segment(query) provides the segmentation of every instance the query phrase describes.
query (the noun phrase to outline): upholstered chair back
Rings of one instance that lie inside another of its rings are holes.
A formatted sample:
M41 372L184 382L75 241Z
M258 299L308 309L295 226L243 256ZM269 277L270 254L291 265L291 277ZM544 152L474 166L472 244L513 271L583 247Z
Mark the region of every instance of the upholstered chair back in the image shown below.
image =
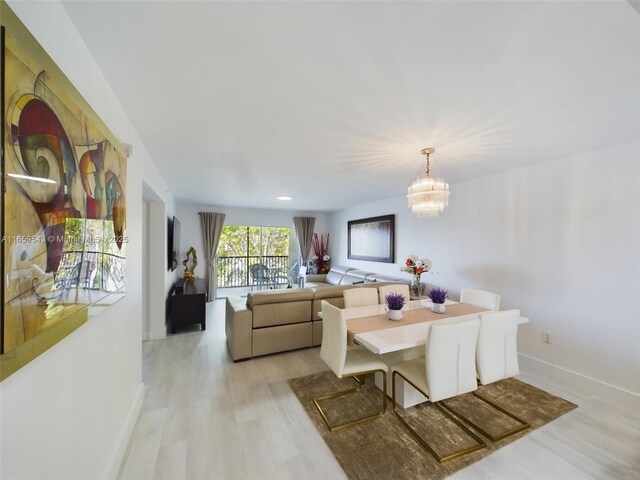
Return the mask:
M385 296L391 293L398 293L402 294L405 298L407 302L410 300L409 286L405 284L394 284L390 285L386 285L378 287L379 295L379 303L384 305L385 301Z
M346 321L343 310L332 305L324 299L321 304L323 319L323 328L322 341L320 355L322 360L328 365L338 378L342 378L347 352L347 334Z
M461 292L460 302L469 304L490 310L500 310L501 296L497 294L483 290L477 289L462 289Z
M479 318L473 318L432 325L427 339L425 360L427 389L430 401L435 402L469 392L477 389L475 357L476 346L480 322Z
M354 288L346 290L343 292L345 308L349 308L372 305L378 305L378 290L375 288L368 288Z
M482 385L519 375L519 369L517 351L517 332L520 310L508 310L506 311L486 313L481 315L480 325L476 353L476 360L478 376Z

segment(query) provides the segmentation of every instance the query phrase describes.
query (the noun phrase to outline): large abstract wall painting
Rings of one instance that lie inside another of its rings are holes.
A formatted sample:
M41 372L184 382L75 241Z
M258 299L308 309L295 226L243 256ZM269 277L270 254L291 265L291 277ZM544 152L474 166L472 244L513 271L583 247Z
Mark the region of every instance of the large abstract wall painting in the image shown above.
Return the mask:
M3 130L2 277L1 379L5 378L77 328L93 314L98 313L123 296L125 291L126 223L126 159L119 144L91 119L96 115L72 99L80 96L72 86L58 83L26 47L13 37L9 28L3 29L4 79L2 126Z
M394 263L394 232L395 214L382 216L353 220L347 222L348 248L348 258L351 259L390 263Z

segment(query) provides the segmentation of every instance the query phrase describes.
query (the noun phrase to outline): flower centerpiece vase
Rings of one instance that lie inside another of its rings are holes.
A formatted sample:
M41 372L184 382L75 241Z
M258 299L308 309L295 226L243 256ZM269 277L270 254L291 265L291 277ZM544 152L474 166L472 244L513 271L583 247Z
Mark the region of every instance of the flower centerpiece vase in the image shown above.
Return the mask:
M411 297L416 298L421 296L422 292L423 286L420 279L420 274L414 274L413 277L410 287L410 291Z
M444 303L433 303L431 309L434 313L445 313L446 308Z

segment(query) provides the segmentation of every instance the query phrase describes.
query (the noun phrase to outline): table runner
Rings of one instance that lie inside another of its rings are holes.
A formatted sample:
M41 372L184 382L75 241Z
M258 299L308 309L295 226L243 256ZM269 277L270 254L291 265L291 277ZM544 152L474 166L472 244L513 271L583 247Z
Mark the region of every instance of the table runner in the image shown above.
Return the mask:
M488 310L486 309L463 303L457 303L453 304L447 304L445 313L433 313L429 307L414 308L406 311L404 318L398 321L393 321L388 319L385 314L380 314L371 316L354 318L347 320L347 329L348 345L354 345L354 335L359 333L368 332L397 327L413 324L438 320L464 315L484 312Z

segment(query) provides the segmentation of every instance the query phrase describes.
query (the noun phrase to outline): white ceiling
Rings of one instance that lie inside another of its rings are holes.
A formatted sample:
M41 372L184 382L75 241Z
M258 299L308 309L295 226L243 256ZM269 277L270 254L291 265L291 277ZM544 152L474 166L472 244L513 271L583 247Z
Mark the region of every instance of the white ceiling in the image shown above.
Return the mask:
M64 6L178 200L198 204L253 206L328 211L352 204L405 194L407 185L424 170L420 148L433 145L432 170L451 183L638 139L640 128L640 16L628 2L589 3L511 2L308 3L174 2L64 2ZM277 195L293 195L292 202L277 202Z

